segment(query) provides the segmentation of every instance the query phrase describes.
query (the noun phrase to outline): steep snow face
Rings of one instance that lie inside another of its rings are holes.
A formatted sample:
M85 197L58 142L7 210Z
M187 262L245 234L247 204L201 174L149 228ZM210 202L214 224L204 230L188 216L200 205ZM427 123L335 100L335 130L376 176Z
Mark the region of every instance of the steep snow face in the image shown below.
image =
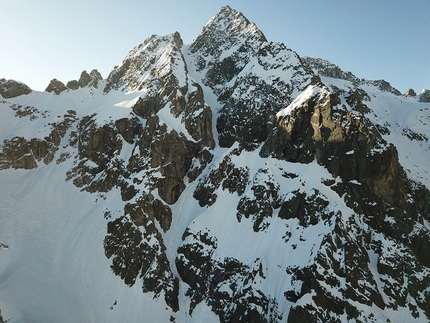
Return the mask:
M34 92L12 98L3 98L0 103L0 315L9 322L299 322L397 321L400 316L407 322L427 322L430 316L430 236L428 226L429 181L429 109L415 98L403 98L381 88L382 82L352 82L344 78L318 77L297 54L280 43L267 42L262 33L240 13L226 6L206 25L193 43L184 47L178 33L151 37L132 51L98 88L84 87L58 94Z

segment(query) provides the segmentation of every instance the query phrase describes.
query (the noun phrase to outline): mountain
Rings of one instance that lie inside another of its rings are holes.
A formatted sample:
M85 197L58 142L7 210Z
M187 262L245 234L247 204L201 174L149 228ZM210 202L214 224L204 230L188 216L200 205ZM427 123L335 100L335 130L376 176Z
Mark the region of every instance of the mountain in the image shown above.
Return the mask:
M402 95L387 82L363 80L325 60L302 57L281 43L269 42L259 29L239 12L226 5L206 24L191 44L184 44L178 32L163 36L154 35L130 51L105 79L95 70L65 84L54 79L44 92L33 91L20 82L0 80L0 310L0 322L384 322L427 322L430 318L430 187L429 104L420 95Z

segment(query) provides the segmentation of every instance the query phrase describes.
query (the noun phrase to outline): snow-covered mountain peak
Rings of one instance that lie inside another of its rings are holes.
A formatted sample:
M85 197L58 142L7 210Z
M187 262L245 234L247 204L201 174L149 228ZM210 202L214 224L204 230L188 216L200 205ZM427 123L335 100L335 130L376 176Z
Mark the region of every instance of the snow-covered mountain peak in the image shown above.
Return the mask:
M157 83L161 79L171 74L176 78L175 82L181 86L185 86L185 64L181 52L183 42L178 32L176 32L165 36L153 35L130 51L121 63L115 67L108 77L106 86L104 91L108 92L112 89L132 91L143 91L145 86L149 92L151 90L147 87L150 79Z
M216 15L212 17L204 27L198 37L206 33L216 33L220 36L224 35L223 36L227 38L236 37L241 36L239 35L250 37L250 39L257 39L261 41L267 41L263 33L254 23L249 21L241 12L235 10L228 6L223 6Z
M417 95L419 102L430 102L430 90L426 89L422 89Z
M200 33L192 43L190 47L190 53L194 54L198 53L206 58L212 57L216 59L223 58L220 56L228 56L228 53L235 51L239 49L244 52L249 53L258 49L262 42L266 41L264 34L259 30L255 24L250 22L243 14L225 5L214 17L209 20Z

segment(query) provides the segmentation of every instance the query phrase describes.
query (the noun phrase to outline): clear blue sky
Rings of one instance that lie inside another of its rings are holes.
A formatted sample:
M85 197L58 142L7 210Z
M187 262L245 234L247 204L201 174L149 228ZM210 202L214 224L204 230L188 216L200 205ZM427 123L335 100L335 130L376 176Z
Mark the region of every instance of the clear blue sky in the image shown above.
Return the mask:
M53 77L65 82L79 78L81 71L97 68L105 78L115 65L119 64L127 52L153 34L163 35L179 31L185 43L190 43L195 38L206 23L225 4L241 12L259 27L269 40L282 42L300 55L325 58L360 77L371 79L385 79L402 92L411 87L418 91L424 88L430 88L430 0L401 1L397 0L269 0L262 1L174 0L33 0L2 0L0 14L1 45L0 50L0 77L22 81L37 90L44 90Z

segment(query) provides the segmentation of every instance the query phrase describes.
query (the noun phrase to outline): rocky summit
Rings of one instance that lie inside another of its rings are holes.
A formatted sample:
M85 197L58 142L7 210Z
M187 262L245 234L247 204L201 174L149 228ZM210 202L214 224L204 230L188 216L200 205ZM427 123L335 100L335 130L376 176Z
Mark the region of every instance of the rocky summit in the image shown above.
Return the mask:
M426 97L428 91L401 93L384 80L363 80L323 59L303 57L281 43L268 41L254 23L226 5L207 23L191 44L184 44L178 31L165 36L153 35L132 50L104 80L97 69L65 84L54 78L44 92L33 91L17 81L0 80L0 322L323 322L428 322L430 318L430 165L430 105Z

